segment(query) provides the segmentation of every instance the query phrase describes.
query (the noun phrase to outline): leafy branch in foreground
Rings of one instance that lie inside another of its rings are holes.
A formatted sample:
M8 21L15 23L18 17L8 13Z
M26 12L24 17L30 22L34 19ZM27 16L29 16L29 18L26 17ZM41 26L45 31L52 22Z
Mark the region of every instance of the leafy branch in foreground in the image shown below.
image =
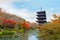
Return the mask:
M54 15L54 20L50 20L52 21L49 23L44 24L40 26L39 31L41 32L38 33L38 37L43 39L44 40L60 40L60 16L58 16L54 14L53 17Z

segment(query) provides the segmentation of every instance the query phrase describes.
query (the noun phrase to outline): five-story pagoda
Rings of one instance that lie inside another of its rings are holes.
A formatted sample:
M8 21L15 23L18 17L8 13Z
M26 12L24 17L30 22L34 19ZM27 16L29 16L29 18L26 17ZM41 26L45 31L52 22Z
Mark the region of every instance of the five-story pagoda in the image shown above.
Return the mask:
M37 12L37 21L39 25L42 24L46 23L46 12L44 11L40 11L42 12Z

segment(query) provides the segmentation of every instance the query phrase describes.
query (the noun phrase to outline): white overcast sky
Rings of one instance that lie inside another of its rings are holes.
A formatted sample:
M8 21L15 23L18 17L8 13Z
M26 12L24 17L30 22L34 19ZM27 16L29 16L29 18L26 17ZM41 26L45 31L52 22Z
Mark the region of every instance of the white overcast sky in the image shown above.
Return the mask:
M47 11L46 12L47 17L47 21L51 21L49 20L52 19L52 14L58 14L59 16L60 12L59 13L60 10L57 8L60 7L60 6L59 2L60 4L59 0L56 1L52 0L51 1L49 0L43 1L45 0L0 0L0 8L1 8L6 12L12 14L14 14L23 18L27 20L28 21L32 22L36 22L36 15L37 13L35 12L40 11L41 4L40 6L41 3L42 5L43 10ZM49 2L49 3L48 4L48 2ZM56 2L56 3L55 4L55 2Z

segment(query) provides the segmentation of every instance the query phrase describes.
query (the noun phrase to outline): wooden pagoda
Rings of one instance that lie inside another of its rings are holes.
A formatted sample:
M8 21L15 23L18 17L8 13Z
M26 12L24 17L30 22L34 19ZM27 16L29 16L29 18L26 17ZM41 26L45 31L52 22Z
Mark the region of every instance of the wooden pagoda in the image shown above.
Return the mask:
M42 12L37 12L37 20L38 24L42 24L46 23L46 12L44 11L40 11Z

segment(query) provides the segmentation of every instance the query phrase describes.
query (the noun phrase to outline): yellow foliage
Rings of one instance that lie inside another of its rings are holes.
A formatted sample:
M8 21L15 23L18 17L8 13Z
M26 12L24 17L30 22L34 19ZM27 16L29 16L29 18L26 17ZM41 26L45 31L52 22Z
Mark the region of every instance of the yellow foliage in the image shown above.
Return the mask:
M55 15L53 15L55 19L50 21L52 21L52 22L41 25L39 29L41 31L39 32L43 32L39 34L44 37L46 36L49 37L49 34L52 38L52 34L55 39L57 36L60 36L60 16L58 16L54 14ZM44 36L43 34L44 32ZM56 36L56 37L55 38L55 36ZM58 39L59 39L59 38L58 37Z
M55 14L53 14L54 19L55 18L57 18L59 17Z
M58 18L54 20L53 19L51 23L47 23L43 25L41 25L40 30L48 30L58 28L60 28L60 20L59 19L60 17L56 17Z

